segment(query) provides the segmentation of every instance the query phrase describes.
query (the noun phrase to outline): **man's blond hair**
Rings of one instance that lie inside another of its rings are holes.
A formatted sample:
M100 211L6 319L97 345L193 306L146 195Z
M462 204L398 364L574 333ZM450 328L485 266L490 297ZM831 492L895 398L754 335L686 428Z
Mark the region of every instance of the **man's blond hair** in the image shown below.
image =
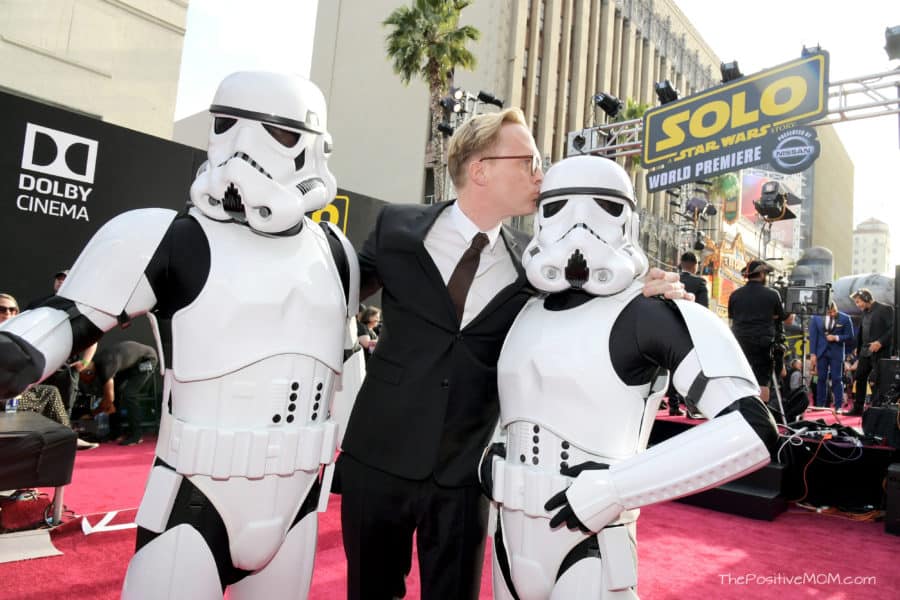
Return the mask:
M458 188L465 185L467 166L473 156L490 148L496 144L502 125L509 123L527 126L523 112L517 107L505 109L495 113L482 114L468 120L457 129L450 140L448 152L448 171L454 186Z

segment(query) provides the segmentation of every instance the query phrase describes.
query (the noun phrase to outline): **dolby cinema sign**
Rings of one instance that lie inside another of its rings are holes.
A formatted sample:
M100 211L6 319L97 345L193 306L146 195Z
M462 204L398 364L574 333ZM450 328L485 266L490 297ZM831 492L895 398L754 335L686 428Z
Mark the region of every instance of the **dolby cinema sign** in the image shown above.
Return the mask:
M59 218L90 221L88 203L93 184L99 144L97 140L91 139L28 122L26 125L16 203L17 210L42 214Z

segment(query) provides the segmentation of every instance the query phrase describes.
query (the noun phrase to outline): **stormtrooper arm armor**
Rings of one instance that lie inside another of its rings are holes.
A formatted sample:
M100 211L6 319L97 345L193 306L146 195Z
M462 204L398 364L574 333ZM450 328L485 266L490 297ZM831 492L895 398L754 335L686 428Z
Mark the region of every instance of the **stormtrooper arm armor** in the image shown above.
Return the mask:
M583 470L567 490L550 500L546 507L548 511L566 504L551 521L552 528L565 521L570 525L582 525L590 531L598 531L614 520L623 511L696 493L742 476L767 464L777 440L777 432L774 423L757 397L758 389L749 366L733 337L722 322L707 310L687 301L675 301L695 345L675 370L673 380L675 388L706 415L717 415L713 419L604 470Z
M0 397L7 397L22 392L27 386L44 379L57 369L72 353L83 349L98 340L104 332L118 325L126 325L133 317L148 312L157 301L144 271L175 215L174 211L159 209L144 209L127 212L112 219L97 232L83 250L58 294L42 306L24 313L0 326Z

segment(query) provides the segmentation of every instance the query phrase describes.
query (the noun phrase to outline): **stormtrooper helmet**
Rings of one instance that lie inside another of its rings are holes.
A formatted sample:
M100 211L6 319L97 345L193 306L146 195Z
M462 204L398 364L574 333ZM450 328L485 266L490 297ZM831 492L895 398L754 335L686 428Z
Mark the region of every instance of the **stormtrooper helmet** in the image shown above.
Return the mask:
M213 118L208 147L208 160L199 170L190 190L192 203L207 216L215 220L239 222L263 234L281 234L294 231L307 212L324 208L336 195L336 180L326 164L332 148L326 125L326 105L323 95L316 85L303 77L267 72L237 72L225 78L219 86L210 109Z
M523 263L529 280L537 289L552 293L572 288L583 290L593 295L606 296L621 292L648 270L648 260L638 245L639 225L632 184L626 171L612 160L593 156L579 156L566 159L552 166L544 176L539 199L534 236L524 252Z

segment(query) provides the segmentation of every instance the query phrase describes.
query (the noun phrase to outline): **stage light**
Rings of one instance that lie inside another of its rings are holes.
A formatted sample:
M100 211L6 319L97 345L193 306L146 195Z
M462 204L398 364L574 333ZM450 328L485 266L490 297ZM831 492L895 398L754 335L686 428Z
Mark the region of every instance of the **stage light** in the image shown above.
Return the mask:
M465 91L461 88L455 87L450 87L450 97L457 101L461 101L465 95Z
M661 105L663 105L677 100L679 96L679 92L674 88L668 80L666 80L655 83L655 91Z
M497 98L493 94L483 91L479 91L477 98L480 101L485 103L490 104L502 109L504 104L503 101Z
M596 106L600 108L611 118L615 118L623 107L623 103L617 97L604 93L599 93L594 96L594 102Z
M446 137L450 137L455 132L455 128L450 125L446 123L439 123L437 126L437 130L442 133Z
M720 64L720 70L722 77L722 83L726 83L743 77L738 65L737 61L732 61L732 62Z
M695 241L693 245L693 249L697 251L703 251L706 247L701 233L697 231Z
M788 207L789 204L797 204L801 200L792 194L777 181L767 181L762 186L760 198L752 203L757 213L768 221L775 221L792 219L796 218L796 214L791 211Z
M885 50L890 60L900 59L900 25L886 28L885 33Z
M579 134L573 138L572 142L572 146L576 151L581 152L586 144L586 139L583 135Z
M441 105L446 111L454 113L458 113L462 111L462 103L452 97L447 97L443 98L440 102Z

